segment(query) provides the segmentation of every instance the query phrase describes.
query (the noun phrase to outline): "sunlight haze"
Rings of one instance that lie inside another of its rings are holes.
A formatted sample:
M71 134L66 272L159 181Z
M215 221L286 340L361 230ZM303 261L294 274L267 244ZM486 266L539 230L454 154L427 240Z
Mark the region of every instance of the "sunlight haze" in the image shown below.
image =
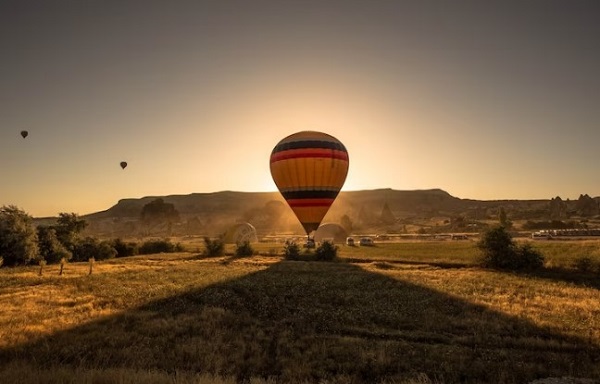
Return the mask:
M473 199L575 199L581 194L600 195L598 173L600 130L600 42L599 3L592 1L251 1L64 1L40 2L11 0L0 3L0 46L3 52L0 75L0 206L12 204L39 218L65 212L89 213L107 209L123 198L223 191L276 191L268 168L271 151L281 139L297 131L317 130L334 136L346 145L351 163L343 191L385 188L404 190L440 188L457 197ZM27 139L20 136L21 129L29 132Z

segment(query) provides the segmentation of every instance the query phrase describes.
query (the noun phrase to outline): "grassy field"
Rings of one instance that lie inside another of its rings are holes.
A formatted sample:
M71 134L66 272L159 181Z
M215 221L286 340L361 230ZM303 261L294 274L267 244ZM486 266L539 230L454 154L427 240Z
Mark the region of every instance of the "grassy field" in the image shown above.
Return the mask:
M278 382L373 383L527 383L538 378L572 376L600 380L600 276L595 272L582 273L571 267L576 258L587 257L600 262L598 242L537 242L551 268L537 274L520 274L481 270L475 264L477 253L473 241L380 244L371 248L340 246L340 261L331 263L282 260L279 244L258 244L261 255L247 258L201 258L195 253L150 255L96 262L92 276L87 263L67 264L64 275L58 276L58 266L47 266L40 277L36 266L0 270L0 383L274 383Z

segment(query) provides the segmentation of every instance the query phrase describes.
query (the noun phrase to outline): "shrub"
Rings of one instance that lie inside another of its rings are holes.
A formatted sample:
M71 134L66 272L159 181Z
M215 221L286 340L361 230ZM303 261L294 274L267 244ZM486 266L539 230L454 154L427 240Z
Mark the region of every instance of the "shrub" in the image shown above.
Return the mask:
M205 248L202 255L211 257L220 256L224 255L224 242L219 238L212 240L208 237L204 237Z
M91 258L95 258L97 260L103 260L113 258L116 256L117 252L108 241L99 241L92 237L87 237L75 244L73 252L73 261L87 261Z
M174 244L167 240L150 240L143 243L139 248L139 254L169 253L178 252L182 250L181 244Z
M483 267L499 269L514 270L531 270L541 268L544 262L544 258L539 251L535 250L530 244L526 244L519 246L513 240L511 236L504 227L498 226L490 229L484 234L478 245L478 247L482 253L480 262Z
M532 247L531 244L526 243L517 248L517 259L519 262L517 263L518 267L517 269L534 270L542 268L544 265L545 258L540 252Z
M241 243L237 243L235 251L235 256L244 257L251 256L254 254L254 250L251 245L249 241L245 241Z
M124 242L122 239L118 238L112 241L112 245L117 252L116 258L122 257L133 256L139 254L139 245L135 242Z
M324 241L317 247L315 251L316 259L320 261L330 261L334 260L337 256L338 247L332 243L328 241Z
M298 260L300 256L300 248L296 242L290 241L286 241L285 245L284 246L284 255L286 259L294 260Z
M584 256L583 257L579 257L575 259L573 264L574 268L582 272L589 272L593 270L594 265L593 261L590 257Z

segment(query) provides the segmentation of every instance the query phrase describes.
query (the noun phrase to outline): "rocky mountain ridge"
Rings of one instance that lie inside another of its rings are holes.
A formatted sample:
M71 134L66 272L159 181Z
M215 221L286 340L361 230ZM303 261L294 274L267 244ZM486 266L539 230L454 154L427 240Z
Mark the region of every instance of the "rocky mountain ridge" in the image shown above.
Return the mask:
M407 233L419 231L437 231L452 230L475 231L487 222L496 220L502 210L511 221L543 221L594 218L600 214L600 197L592 198L582 194L578 200L563 200L559 197L533 200L478 200L457 198L442 189L411 190L374 189L376 190L342 191L322 222L343 223L355 230L395 233ZM222 232L235 223L248 222L255 226L258 232L263 235L274 233L303 233L302 228L285 201L278 192L248 192L223 191L210 193L195 193L184 195L152 196L123 199L107 210L83 216L89 223L89 233L117 236L138 235L176 235L197 234L214 235ZM177 216L152 220L142 216L143 207L158 199L175 210Z

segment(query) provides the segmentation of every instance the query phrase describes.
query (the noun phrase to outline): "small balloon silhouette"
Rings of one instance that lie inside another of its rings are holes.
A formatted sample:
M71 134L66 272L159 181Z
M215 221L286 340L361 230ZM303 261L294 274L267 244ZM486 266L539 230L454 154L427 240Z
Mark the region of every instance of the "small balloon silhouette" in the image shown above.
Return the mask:
M127 166L128 165L127 162L123 161L119 163L121 164L120 165L122 169L125 169Z

